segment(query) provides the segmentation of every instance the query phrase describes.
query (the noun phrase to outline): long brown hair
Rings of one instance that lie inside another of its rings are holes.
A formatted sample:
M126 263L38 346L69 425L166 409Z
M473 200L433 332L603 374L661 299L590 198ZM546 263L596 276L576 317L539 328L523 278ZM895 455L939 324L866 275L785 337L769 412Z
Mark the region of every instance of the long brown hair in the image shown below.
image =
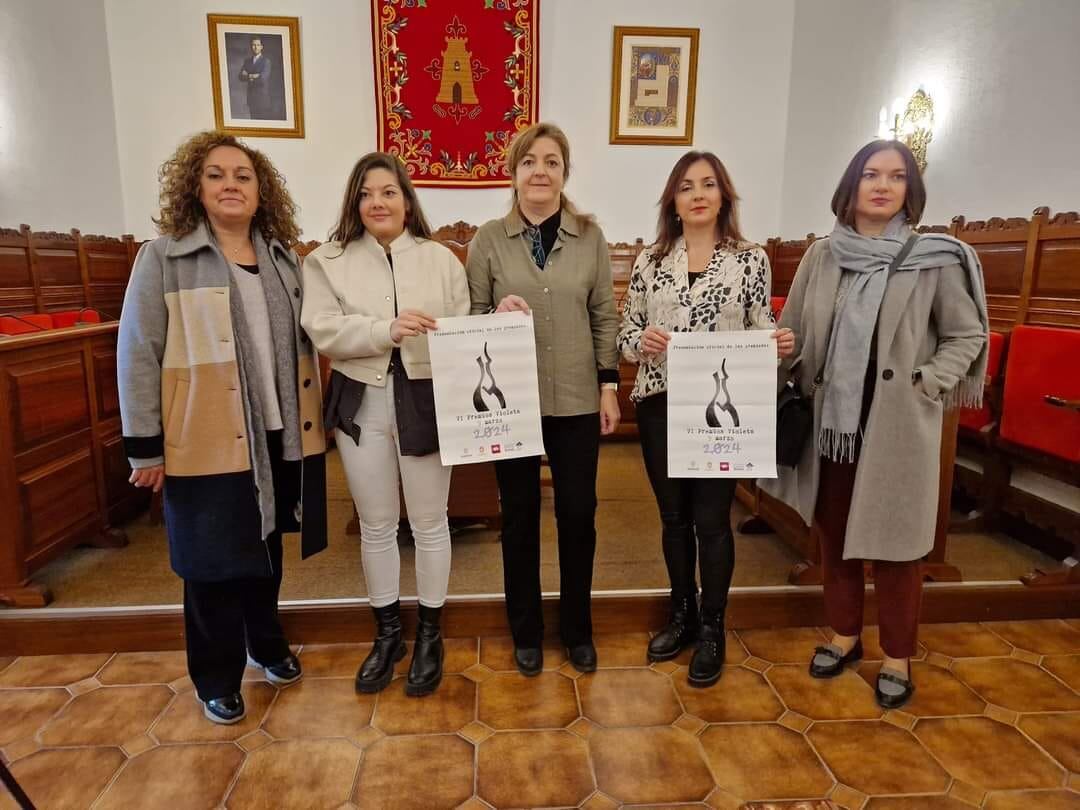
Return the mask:
M285 187L285 180L264 153L250 147L235 137L220 131L212 130L198 133L180 144L172 156L161 165L159 172L160 192L159 196L160 212L157 218L152 219L159 233L177 238L185 236L195 230L206 217L205 209L199 199L199 194L203 165L209 152L219 146L230 146L242 150L252 162L258 183L259 201L252 223L268 241L275 238L288 248L299 241L300 231L295 221L297 206Z
M679 186L690 166L700 160L706 161L710 166L718 182L721 196L721 207L717 220L721 241L743 241L738 219L737 204L739 199L727 170L717 156L710 151L688 151L676 163L670 173L659 201L659 212L654 255L658 258L669 254L679 237L683 234L683 225L676 212L675 199Z
M553 140L559 148L563 161L563 180L565 184L570 175L570 148L567 136L557 125L547 122L538 122L518 132L511 142L506 154L506 165L511 177L513 211L519 208L519 199L515 182L516 170L536 141L543 136ZM592 215L581 213L565 194L561 193L561 206L563 210L575 217L583 224L596 221Z
M404 166L397 158L387 153L377 151L366 154L357 161L349 176L338 220L329 236L330 240L339 242L342 249L351 242L362 237L365 231L360 215L361 193L366 174L373 169L381 168L393 173L406 201L405 228L416 238L431 239L432 230L423 213L417 194Z
M912 152L904 143L896 140L875 140L862 147L851 159L838 184L831 201L831 208L839 222L853 228L855 224L855 213L859 186L865 166L871 156L879 152L891 149L899 153L904 161L906 173L906 190L904 204L905 215L908 223L913 227L920 221L926 204L926 188Z

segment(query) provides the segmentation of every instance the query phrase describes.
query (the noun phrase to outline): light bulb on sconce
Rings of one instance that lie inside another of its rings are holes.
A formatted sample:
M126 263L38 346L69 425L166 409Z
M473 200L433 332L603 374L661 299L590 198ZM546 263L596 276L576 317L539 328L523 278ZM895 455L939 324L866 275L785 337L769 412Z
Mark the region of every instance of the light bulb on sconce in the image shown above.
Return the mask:
M887 109L883 106L879 112L878 136L884 138L893 138L902 142L911 149L920 172L925 170L927 163L927 147L933 138L934 106L932 99L921 86L906 103L899 96L892 103L891 128Z

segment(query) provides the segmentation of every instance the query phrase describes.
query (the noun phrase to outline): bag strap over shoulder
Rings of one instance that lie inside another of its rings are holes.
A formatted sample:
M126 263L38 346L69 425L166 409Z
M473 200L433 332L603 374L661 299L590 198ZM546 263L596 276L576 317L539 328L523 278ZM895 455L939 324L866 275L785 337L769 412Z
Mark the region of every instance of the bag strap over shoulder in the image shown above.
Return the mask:
M913 231L898 253L891 262L887 268L887 272L890 276L897 270L910 253L919 239L919 234ZM818 370L813 379L811 386L810 396L813 397L822 384L821 380L824 372L824 364Z
M919 233L912 232L900 251L892 261L887 269L890 275L897 270L910 253L919 239Z

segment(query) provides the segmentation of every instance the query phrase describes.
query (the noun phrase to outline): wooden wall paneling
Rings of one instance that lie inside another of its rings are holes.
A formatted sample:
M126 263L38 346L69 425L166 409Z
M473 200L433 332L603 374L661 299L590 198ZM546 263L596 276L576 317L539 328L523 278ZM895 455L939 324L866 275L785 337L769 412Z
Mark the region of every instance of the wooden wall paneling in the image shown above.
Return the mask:
M46 605L52 598L47 589L30 582L25 560L26 553L24 507L21 499L15 461L15 432L13 428L14 416L12 412L12 383L3 366L5 355L0 353L0 514L4 515L0 522L0 604L21 607L36 607Z
M112 323L78 329L35 333L0 341L0 510L7 519L0 522L0 603L19 606L42 606L52 599L47 590L30 582L33 571L74 545L87 542L100 546L115 546L119 538L106 532L109 524L103 435L111 429L118 438L119 430L115 386L108 378L114 373L117 324Z
M634 265L640 252L645 249L644 240L639 238L633 243L622 242L609 245L616 312L621 319L630 280ZM636 379L637 365L626 360L620 355L618 365L620 381L619 389L617 393L621 416L619 427L610 439L636 439L638 435L635 406L630 397Z
M65 540L97 531L100 523L97 485L93 453L92 406L87 394L88 371L80 341L50 342L21 352L8 352L2 367L9 384L9 407L12 413L13 451L23 518L23 560L28 573L61 551Z
M960 582L962 578L959 568L946 562L947 542L951 519L953 478L955 473L959 420L960 413L958 408L944 410L941 443L939 454L939 493L933 546L922 565L924 576L932 581L941 582Z
M20 496L23 501L23 513L27 517L26 532L25 561L29 571L33 571L71 545L67 542L73 535L90 535L100 528L100 515L92 446L87 437L84 445L44 466L29 470L19 478Z
M765 252L771 269L775 261L775 246L779 239L774 237L772 238L768 238L761 246Z
M73 228L71 233L76 242L78 263L79 263L80 277L83 289L85 305L87 307L92 306L92 300L89 276L89 262L85 246L85 242L79 229Z
M956 237L972 246L979 258L983 268L991 330L1008 332L1017 321L1022 285L1031 260L1028 247L1032 237L1033 223L1023 218L994 218L984 221L968 222L959 215L953 221Z
M72 233L49 232L31 232L30 245L39 294L39 312L53 312L84 308L87 302L82 276L77 240Z
M90 427L90 405L85 396L86 384L85 380L86 372L80 352L65 347L60 353L54 350L38 351L5 364L4 371L11 384L10 406L14 419L13 428L16 454L33 448L45 440L68 434Z
M34 298L34 312L44 312L43 303L41 295L39 270L37 264L37 256L34 246L33 235L28 225L24 224L20 226L20 230L25 232L27 243L27 248Z
M125 235L124 239L90 234L81 237L80 243L87 267L88 305L102 313L102 320L119 318L124 293L130 274L133 261L132 242L130 235Z
M101 518L99 534L94 538L94 546L116 548L127 546L127 536L123 531L111 525L108 517L110 513L110 501L103 439L106 431L113 437L120 432L118 384L116 378L116 336L101 338L82 341L86 379L86 397L90 405L90 419L94 440L92 444L93 462L98 503L97 510Z
M1080 328L1080 214L1073 212L1060 213L1051 219L1047 208L1036 209L1034 218L1041 223L1035 250L1036 254L1024 309L1022 322L1033 325L1056 327Z
M97 444L100 451L102 475L102 489L107 517L105 530L100 543L122 545L127 541L124 533L114 528L140 515L150 503L151 495L148 491L134 487L129 483L130 467L123 445L116 368L116 340L110 336L101 336L90 342L90 357L94 390Z
M30 259L29 240L30 226L23 225L20 229L0 228L0 314L12 314L35 312L37 302Z
M799 264L803 256L817 238L811 233L803 240L773 240L773 255L771 259L772 279L772 296L787 296Z

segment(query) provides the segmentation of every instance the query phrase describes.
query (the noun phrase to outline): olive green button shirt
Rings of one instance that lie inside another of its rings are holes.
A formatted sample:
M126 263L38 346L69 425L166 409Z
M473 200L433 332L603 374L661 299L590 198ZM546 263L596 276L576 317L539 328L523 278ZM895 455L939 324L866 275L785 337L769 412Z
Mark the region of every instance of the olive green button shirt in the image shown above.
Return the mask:
M598 370L617 370L618 356L616 345L618 326L607 241L597 224L583 220L563 210L557 239L543 270L537 267L532 257L523 222L517 211L481 226L471 242L466 267L470 290L472 314L487 313L507 295L519 295L529 304L534 322L541 412L542 416L568 416L599 412Z

